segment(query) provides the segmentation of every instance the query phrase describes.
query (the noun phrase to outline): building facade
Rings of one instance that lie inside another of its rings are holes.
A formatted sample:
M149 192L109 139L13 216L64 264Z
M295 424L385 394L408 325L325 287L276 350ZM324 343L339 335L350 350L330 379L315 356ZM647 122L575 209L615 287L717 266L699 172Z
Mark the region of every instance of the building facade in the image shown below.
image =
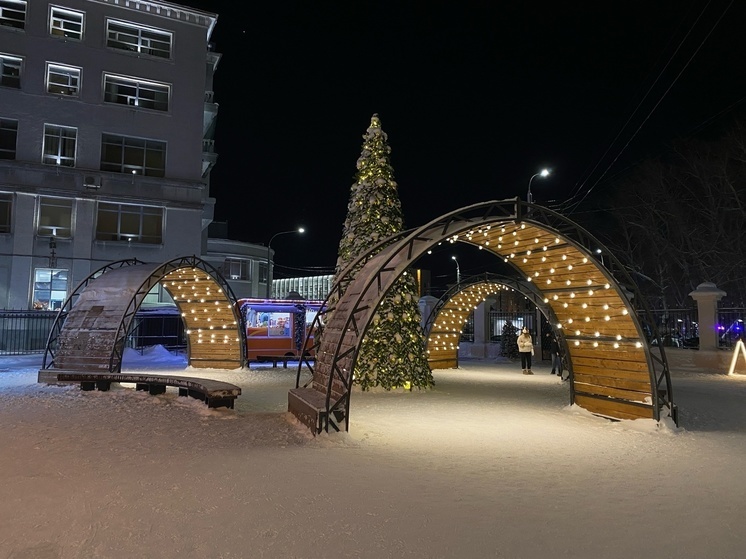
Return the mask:
M220 58L208 42L218 16L172 3L148 0L64 0L55 3L39 0L0 0L0 309L57 309L76 285L101 266L117 260L135 258L145 262L164 262L180 256L201 254L207 250L207 228L213 217L214 200L209 194L209 176L216 159L213 140L218 108L214 101L212 78Z

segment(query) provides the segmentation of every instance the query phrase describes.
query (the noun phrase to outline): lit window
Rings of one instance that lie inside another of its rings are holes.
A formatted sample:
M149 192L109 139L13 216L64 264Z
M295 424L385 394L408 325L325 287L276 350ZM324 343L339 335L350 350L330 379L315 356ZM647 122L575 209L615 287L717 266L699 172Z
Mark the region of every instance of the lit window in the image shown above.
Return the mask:
M10 233L11 231L12 199L12 194L8 193L0 193L0 233Z
M12 160L16 159L17 132L18 126L18 121L14 120L0 118L0 159L7 159Z
M104 74L104 101L119 104L163 111L168 111L169 103L170 86L166 84L106 74Z
M83 32L84 14L85 13L53 6L50 9L50 35L81 40L83 39Z
M0 54L0 85L8 87L17 88L21 88L21 72L22 60L21 58L5 54Z
M166 143L162 141L152 140L107 134L103 134L101 150L101 170L122 173L161 177L165 176Z
M45 124L44 131L44 141L42 163L52 165L59 165L69 167L75 167L75 155L76 147L77 129L68 127L49 124Z
M25 28L27 2L24 0L0 0L0 25L21 29Z
M161 58L171 58L172 35L169 31L146 27L132 23L107 19L107 46L112 48L135 52Z
M96 239L104 241L121 241L151 244L162 244L163 208L123 204L107 203L101 202L98 206L96 233Z
M81 70L80 68L47 63L47 92L49 93L65 95L77 97L80 91L80 82Z
M40 197L39 202L38 221L37 234L41 236L53 236L61 238L70 238L72 229L72 199L68 199L51 197Z
M32 297L32 308L36 310L56 310L60 309L67 297L67 288L68 270L64 269L44 268L36 268L34 274L34 281Z

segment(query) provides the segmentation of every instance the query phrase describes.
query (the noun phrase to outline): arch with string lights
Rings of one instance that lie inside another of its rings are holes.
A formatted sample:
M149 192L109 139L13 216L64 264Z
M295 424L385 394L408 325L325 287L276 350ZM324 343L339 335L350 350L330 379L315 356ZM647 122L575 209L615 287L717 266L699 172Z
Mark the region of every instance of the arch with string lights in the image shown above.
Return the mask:
M470 278L453 286L444 293L425 320L424 328L426 340L427 363L431 370L458 367L458 353L460 337L471 313L490 296L495 296L505 291L514 291L519 293L537 307L550 323L555 325L558 321L550 306L543 301L542 295L532 282L490 273L485 273Z
M158 283L170 294L179 310L186 331L188 364L196 368L239 368L245 364L245 335L235 303L236 299L228 283L218 270L196 256L177 258L159 265L149 265L135 259L123 260L109 264L95 271L79 284L63 305L51 330L41 369L92 372L120 373L124 348L135 315L149 291Z
M621 263L583 228L556 212L515 198L472 205L447 214L418 228L401 233L375 246L341 273L327 301L337 301L317 316L317 326L323 324L323 335L315 342L316 361L299 363L296 385L288 394L288 410L314 431L349 429L349 403L357 352L377 306L398 277L408 272L419 257L440 242L464 242L490 252L514 268L521 280L532 284L534 291L553 317L562 343L567 349L567 363L570 370L571 402L595 414L614 419L629 419L670 417L677 423L677 409L673 402L670 374L662 343L650 344L652 339L659 339L655 322L644 298ZM301 367L306 364L314 374L308 382L300 386Z

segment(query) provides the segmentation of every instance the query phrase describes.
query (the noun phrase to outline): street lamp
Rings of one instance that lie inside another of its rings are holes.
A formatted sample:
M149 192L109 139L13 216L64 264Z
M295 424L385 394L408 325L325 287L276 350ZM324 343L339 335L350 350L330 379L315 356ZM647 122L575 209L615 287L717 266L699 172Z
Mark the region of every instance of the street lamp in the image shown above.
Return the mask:
M304 233L305 229L301 227L295 230L291 230L279 232L273 235L270 239L267 245L267 267L266 290L266 298L269 299L271 295L271 276L270 272L271 252L271 243L277 236L285 234L296 233Z
M452 256L451 259L455 262L456 266L456 273L457 285L460 285L460 269L456 256Z
M531 185L532 181L535 177L540 176L543 178L547 177L550 173L549 169L544 168L540 172L533 175L532 176L529 181L528 186L527 199L528 203L533 203L533 199L531 191Z

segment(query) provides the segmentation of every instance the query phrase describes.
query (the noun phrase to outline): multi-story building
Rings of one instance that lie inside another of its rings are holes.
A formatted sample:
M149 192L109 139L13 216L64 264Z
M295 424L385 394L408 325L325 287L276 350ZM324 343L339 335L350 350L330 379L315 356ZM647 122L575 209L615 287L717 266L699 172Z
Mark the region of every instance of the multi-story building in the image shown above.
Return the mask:
M77 284L106 263L133 257L146 262L164 262L183 255L201 255L207 248L207 227L212 220L214 201L209 194L209 173L216 159L213 144L217 107L213 100L212 77L221 56L211 50L210 37L218 16L213 14L158 0L0 0L0 309L57 308Z

